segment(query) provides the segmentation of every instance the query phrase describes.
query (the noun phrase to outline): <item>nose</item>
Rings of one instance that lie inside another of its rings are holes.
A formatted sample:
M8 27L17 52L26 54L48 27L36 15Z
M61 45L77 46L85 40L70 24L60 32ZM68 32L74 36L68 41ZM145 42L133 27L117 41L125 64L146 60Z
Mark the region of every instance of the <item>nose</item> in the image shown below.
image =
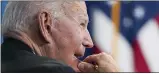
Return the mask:
M87 29L84 36L83 45L87 48L92 48L94 45L89 33Z

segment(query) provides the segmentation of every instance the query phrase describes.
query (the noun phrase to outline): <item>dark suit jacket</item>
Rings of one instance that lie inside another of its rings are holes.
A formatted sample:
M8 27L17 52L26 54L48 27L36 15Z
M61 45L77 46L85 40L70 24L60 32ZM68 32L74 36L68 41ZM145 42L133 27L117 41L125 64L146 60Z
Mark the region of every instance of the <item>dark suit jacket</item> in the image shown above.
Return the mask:
M35 73L41 73L56 72L54 73L61 72L74 72L74 70L70 67L65 64L62 63L54 59L51 59L47 57L44 57L38 56L34 54L33 53L30 47L25 44L22 42L18 40L11 38L7 38L7 40L6 38L1 46L1 72L12 72L17 73L21 72L24 73L28 72Z

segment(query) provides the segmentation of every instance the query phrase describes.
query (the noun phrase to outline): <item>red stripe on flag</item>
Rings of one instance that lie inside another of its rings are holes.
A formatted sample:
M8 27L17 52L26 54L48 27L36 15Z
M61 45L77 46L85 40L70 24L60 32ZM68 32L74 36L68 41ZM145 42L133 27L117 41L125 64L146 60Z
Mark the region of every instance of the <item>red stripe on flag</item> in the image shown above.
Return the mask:
M132 46L134 50L134 54L133 52L134 56L134 63L135 67L133 68L135 68L135 72L150 72L150 70L145 60L143 55L139 44L137 40L135 40L132 45Z
M101 51L98 47L94 45L93 49L93 53L96 54L100 53Z
M157 21L159 27L159 14L156 18L155 16L155 20Z

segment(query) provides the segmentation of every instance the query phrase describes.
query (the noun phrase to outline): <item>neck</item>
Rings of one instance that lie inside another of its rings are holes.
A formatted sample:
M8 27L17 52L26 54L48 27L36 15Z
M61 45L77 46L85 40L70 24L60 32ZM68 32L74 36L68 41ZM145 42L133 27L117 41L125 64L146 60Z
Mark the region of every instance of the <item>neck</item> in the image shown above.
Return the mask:
M19 31L20 32L10 32L6 34L5 35L5 36L14 38L19 40L25 43L26 44L32 49L33 53L35 53L37 55L42 56L42 53L40 48L28 35L24 33Z

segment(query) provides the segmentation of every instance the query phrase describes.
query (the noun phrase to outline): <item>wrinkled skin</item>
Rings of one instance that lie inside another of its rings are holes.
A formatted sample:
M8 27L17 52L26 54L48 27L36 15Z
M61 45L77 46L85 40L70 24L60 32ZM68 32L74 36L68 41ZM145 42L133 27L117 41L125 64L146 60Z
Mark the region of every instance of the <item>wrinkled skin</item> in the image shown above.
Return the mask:
M89 33L87 29L88 19L88 17L85 4L84 2L80 2L76 1L78 2L69 3L65 3L62 5L65 12L65 16L59 17L61 18L55 19L53 20L47 12L43 11L39 16L39 22L42 35L43 36L45 41L49 43L45 46L44 44L44 50L46 51L40 50L43 51L42 56L47 56L51 58L56 59L65 63L70 66L77 72L118 72L118 68L115 61L112 57L111 55L104 53L96 54L88 56L87 58L82 61L79 61L79 59L77 57L83 56L85 52L85 48L89 48L93 47L92 39L91 38ZM90 63L93 62L97 64L98 65L98 69L96 71L94 68L94 64ZM50 21L51 19L51 23Z
M50 13L49 7L43 8L38 8L41 9L37 15L35 16L37 17L35 23L29 28L29 32L28 30L24 32L22 31L11 31L5 35L3 36L7 36L15 38L22 41L32 48L34 53L37 55L42 56L46 56L50 58L58 60L65 63L71 67L77 72L118 72L118 69L116 64L113 58L109 54L103 53L91 55L86 58L82 61L80 61L76 58L83 56L85 52L85 48L89 48L93 47L93 43L89 33L87 29L88 19L88 17L85 4L83 1L74 1L72 2L68 1L67 3L63 3L63 5L60 5L63 7L63 11L65 11L64 15L60 15L62 16L55 19L54 19L51 13ZM93 62L97 64L98 65L98 69L95 70L94 68L94 64L93 64L89 62Z
M78 66L79 62L80 62L79 59L76 58L79 57L83 56L85 52L85 48L89 48L93 47L93 45L92 40L89 33L87 29L88 19L88 17L86 9L85 2L82 1L82 2L77 1L72 4L67 3L63 4L63 9L65 12L66 16L63 16L58 19L54 20L54 23L50 23L51 25L51 26L48 31L49 32L49 36L47 35L48 36L44 39L51 39L47 41L49 42L49 48L46 49L49 49L44 52L46 52L46 56L59 60L67 64L73 68L76 72L80 72L77 66ZM42 21L47 21L47 16L42 16L43 15L42 13L41 17L45 19L39 20ZM47 26L48 22L46 25L45 23L41 25Z

